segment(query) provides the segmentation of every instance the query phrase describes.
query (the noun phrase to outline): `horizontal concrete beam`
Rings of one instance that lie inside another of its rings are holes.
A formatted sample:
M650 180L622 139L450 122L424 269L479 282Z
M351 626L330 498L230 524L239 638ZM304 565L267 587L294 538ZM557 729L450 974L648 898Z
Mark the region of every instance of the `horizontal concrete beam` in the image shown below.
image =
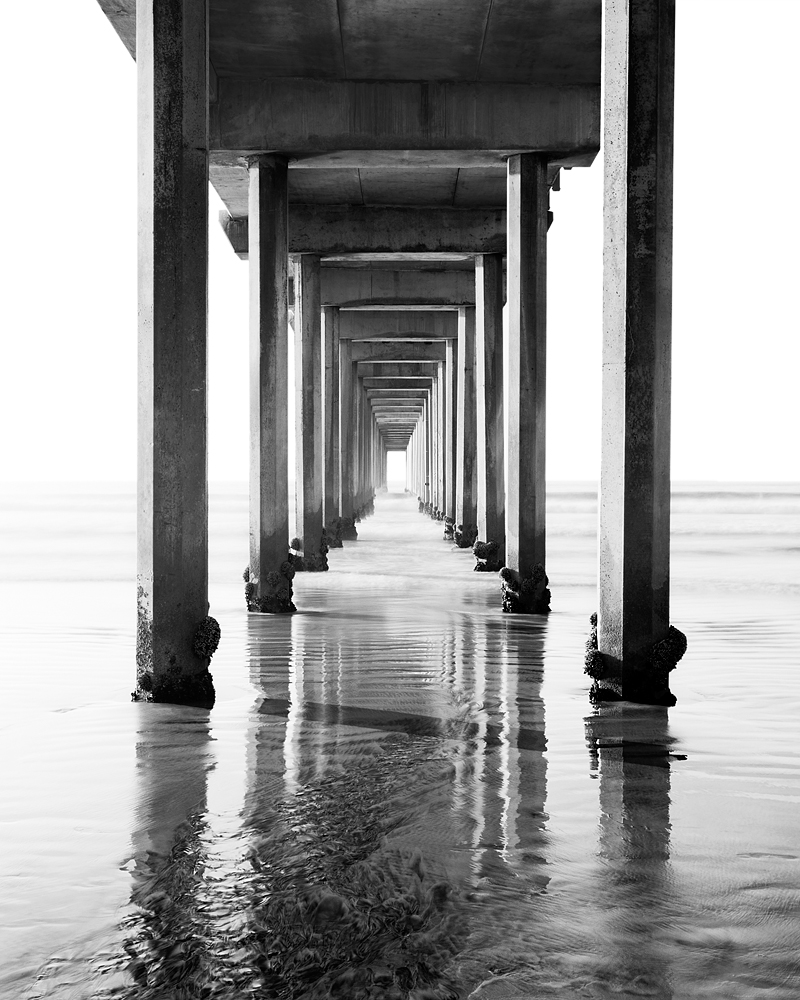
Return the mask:
M456 307L460 305L473 305L475 301L475 280L473 271L453 270L427 271L391 270L323 267L321 272L322 304L343 307L362 307L367 306L406 307L411 305Z
M294 156L332 151L415 150L493 150L505 155L532 150L557 156L597 152L600 142L600 86L561 86L498 83L403 81L349 81L275 78L269 79L219 78L216 103L210 108L210 149L247 154L278 151Z
M385 378L378 378L366 376L363 379L364 388L368 390L377 388L392 389L400 389L404 388L414 390L430 389L433 381L432 377L422 378Z
M434 363L415 362L405 363L379 363L357 362L357 376L367 379L399 379L403 378L412 379L427 377L434 378L437 374L438 364Z
M368 341L360 341L352 343L351 356L353 361L393 362L436 361L446 361L446 341L440 340L432 342L383 342L375 343Z
M423 403L420 401L409 402L402 404L394 404L371 401L371 407L374 413L379 414L399 414L407 416L412 413L417 413L421 412Z
M381 404L392 405L412 405L421 404L428 395L417 390L409 390L409 395L402 395L399 390L370 390L367 394L370 401L371 405Z
M506 212L501 209L473 209L320 205L291 205L289 212L289 253L311 253L323 255L362 253L505 253ZM246 218L234 218L223 210L220 214L220 223L238 257L245 259L248 253L248 222Z
M405 312L385 311L344 311L339 313L339 339L362 340L392 340L401 338L456 339L458 335L458 316L456 311L409 311Z

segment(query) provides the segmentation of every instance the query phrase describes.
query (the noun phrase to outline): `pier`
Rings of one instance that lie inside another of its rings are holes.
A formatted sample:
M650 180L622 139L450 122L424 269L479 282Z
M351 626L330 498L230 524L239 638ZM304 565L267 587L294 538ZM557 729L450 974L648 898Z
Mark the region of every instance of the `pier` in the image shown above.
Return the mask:
M343 539L353 541L386 481L387 454L405 451L410 488L423 511L443 524L442 544L474 549L480 570L498 571L497 614L546 615L557 598L548 578L545 507L546 291L550 195L565 170L590 168L604 138L605 166L603 409L597 616L587 630L592 699L671 705L668 676L687 644L669 616L670 417L674 0L606 0L604 18L600 0L532 1L520 8L471 0L425 4L260 0L255 4L190 0L98 0L137 63L139 84L139 528L136 699L211 706L215 697L209 665L221 635L208 606L206 405L208 184L213 184L227 208L219 222L250 271L250 551L243 598L253 614L293 614L295 573L325 571ZM289 408L295 415L293 496L289 498ZM601 121L601 52L605 49L605 113ZM293 336L294 380L289 384L289 335Z

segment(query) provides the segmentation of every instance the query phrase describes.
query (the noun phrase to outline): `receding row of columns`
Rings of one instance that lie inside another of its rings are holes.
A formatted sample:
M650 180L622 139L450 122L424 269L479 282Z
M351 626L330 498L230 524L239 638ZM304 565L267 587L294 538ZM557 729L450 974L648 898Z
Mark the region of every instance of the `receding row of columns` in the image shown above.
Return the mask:
M447 341L445 358L406 383L420 401L417 422L390 439L368 396L372 377L361 373L334 307L321 310L319 256L305 253L294 263L295 444L295 537L291 539L288 488L288 194L286 157L273 154L249 157L250 379L250 560L245 582L248 608L274 613L294 610L291 584L297 569L325 569L329 539L354 536L356 522L383 481L389 442L411 441L410 469L420 498L452 522L461 543L494 542L502 561L506 610L539 611L548 607L545 534L546 281L548 208L547 156L522 152L507 159L507 329L502 326L501 259L495 255L477 258L475 306L459 305L457 339ZM154 5L141 1L136 9L140 108L140 251L137 698L209 704L215 697L208 667L220 630L208 613L206 387L208 168L208 55L206 3L172 0L153 18ZM603 420L600 532L599 617L592 671L599 694L669 701L665 667L679 644L669 626L669 453L673 0L634 0L607 6L606 213ZM670 648L654 668L654 648Z

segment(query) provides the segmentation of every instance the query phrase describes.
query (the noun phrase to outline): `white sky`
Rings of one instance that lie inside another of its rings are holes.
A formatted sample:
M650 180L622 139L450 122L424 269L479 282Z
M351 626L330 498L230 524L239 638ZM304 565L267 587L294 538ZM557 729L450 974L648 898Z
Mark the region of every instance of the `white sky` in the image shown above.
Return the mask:
M136 464L136 147L135 66L94 0L39 0L5 5L2 74L6 144L2 161L3 223L2 364L0 368L0 480L134 480ZM800 0L678 0L673 377L673 479L800 480L798 429L798 234L800 230L796 50L800 29ZM599 466L602 166L599 159L591 169L562 173L562 190L551 199L556 221L550 231L548 367L548 479L596 479ZM215 221L220 202L212 192L210 280L210 479L247 479L247 266L234 256Z

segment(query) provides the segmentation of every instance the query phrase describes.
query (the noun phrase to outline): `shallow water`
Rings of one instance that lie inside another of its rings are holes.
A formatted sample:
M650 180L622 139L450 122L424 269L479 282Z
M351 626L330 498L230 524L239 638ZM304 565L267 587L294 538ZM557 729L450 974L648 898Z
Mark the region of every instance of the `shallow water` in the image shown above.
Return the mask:
M233 488L212 496L211 603L224 637L212 667L219 698L213 712L128 702L133 675L133 498L125 490L6 492L2 498L0 777L3 811L0 817L0 996L17 998L146 997L523 997L796 998L800 992L800 754L796 740L798 709L800 487L682 487L673 500L673 621L689 635L689 650L672 677L679 705L667 711L628 706L591 710L582 665L589 615L594 609L595 493L572 484L550 491L548 567L554 598L550 617L502 616L496 577L471 572L472 554L454 549L404 495L381 496L356 542L330 554L331 572L296 577L297 615L287 618L246 615L240 579L247 548L247 500Z

